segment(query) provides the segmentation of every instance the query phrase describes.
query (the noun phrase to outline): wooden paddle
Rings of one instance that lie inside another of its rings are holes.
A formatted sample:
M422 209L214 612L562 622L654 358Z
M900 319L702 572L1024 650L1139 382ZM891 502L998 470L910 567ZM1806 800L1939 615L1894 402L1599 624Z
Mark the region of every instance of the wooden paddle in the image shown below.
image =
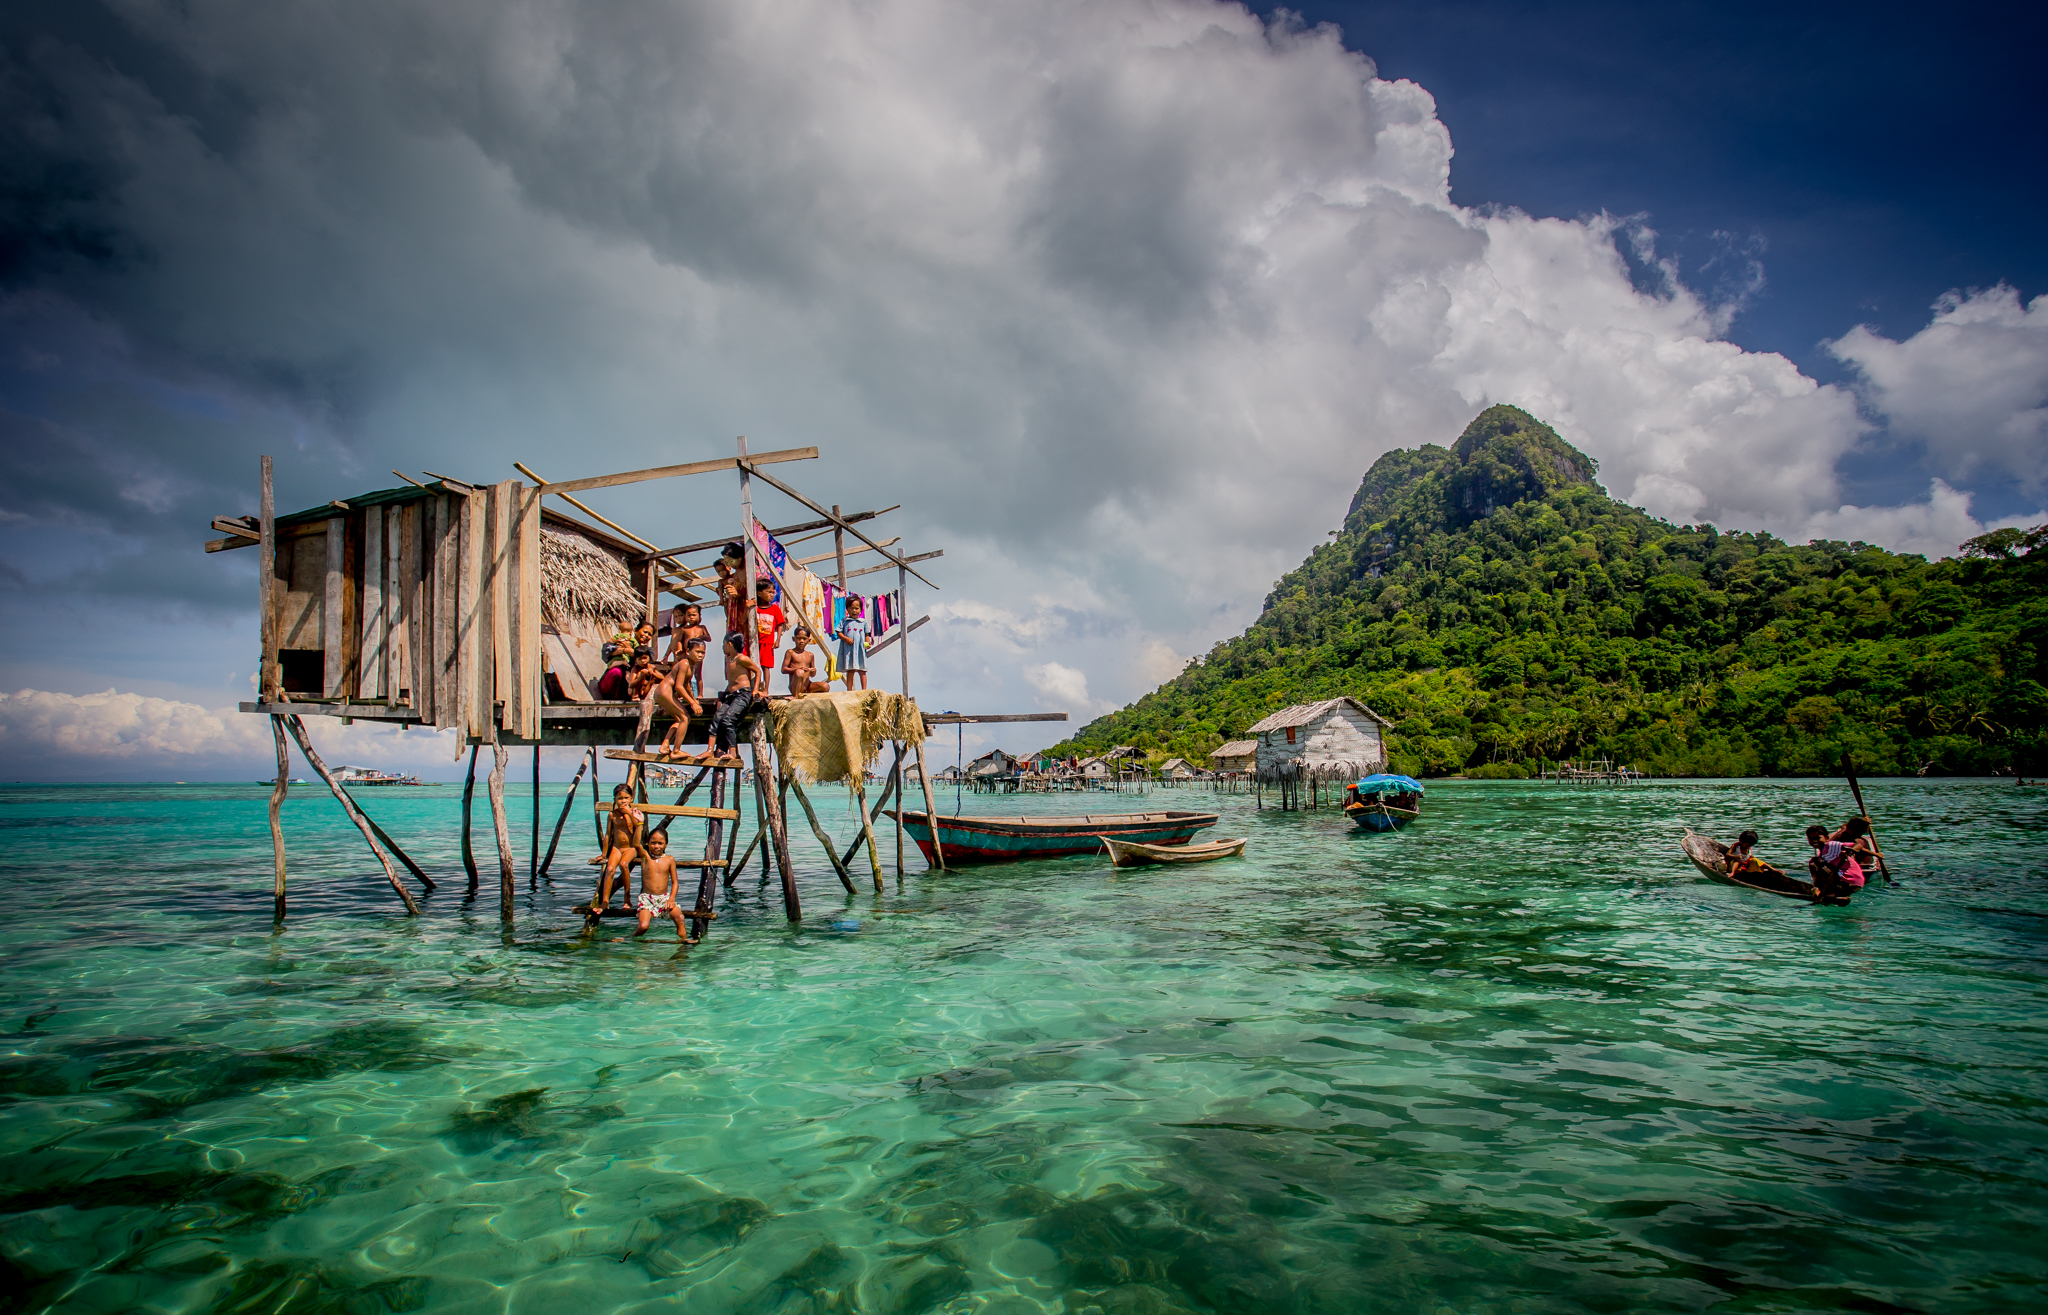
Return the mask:
M1849 754L1845 749L1842 760L1843 769L1861 816L1868 825L1871 821ZM1876 857L1878 866L1888 885L1896 884L1891 876L1875 834L1873 824L1870 834L1871 844Z

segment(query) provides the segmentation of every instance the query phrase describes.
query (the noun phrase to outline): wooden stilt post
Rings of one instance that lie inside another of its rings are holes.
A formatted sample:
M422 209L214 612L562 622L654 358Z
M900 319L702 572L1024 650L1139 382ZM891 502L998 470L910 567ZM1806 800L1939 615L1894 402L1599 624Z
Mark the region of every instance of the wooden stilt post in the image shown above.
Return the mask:
M853 785L854 804L869 857L874 888L878 892L885 890L876 841L873 832L864 789L864 770L856 764Z
M801 907L788 848L787 834L779 809L772 780L766 733L763 723L768 711L763 705L750 719L750 745L757 797L766 813L767 829L767 847L772 850L780 873L786 917L794 924L802 919Z
M599 760L597 748L593 746L590 751L591 755L591 773L593 800L599 807L594 813L594 826L597 847L601 854L605 848L603 802L599 779Z
M710 818L708 822L703 857L707 862L700 870L700 879L693 912L708 916L690 918L688 935L693 940L700 940L708 933L710 919L719 885L716 867L709 863L718 857L723 844L722 829L726 823L724 818ZM715 809L724 808L726 769L713 768L708 806ZM739 825L736 819L732 824L736 834ZM689 788L695 789L694 780Z
M910 640L907 566L898 565L899 582L898 605L901 614L899 622L904 628L898 639L901 686L901 695L906 701L910 698L908 650ZM896 850L896 871L900 879L904 871L904 839L901 815L904 807L905 794L901 791L900 778L897 796L897 812L894 819ZM896 745L896 761L900 772L905 746L900 739Z
M758 827L750 840L746 849L741 855L737 867L731 861L729 848L728 852L727 873L725 883L728 887L733 884L737 873L744 868L765 834L765 827ZM735 842L739 828L736 822L731 836Z
M357 809L369 825L376 838L417 878L428 892L435 890L436 885L424 871L358 804Z
M764 883L771 874L772 863L771 848L768 838L767 810L761 793L757 791L755 796L757 828L762 833L763 841L760 849L761 869L761 879Z
M819 822L814 809L800 782L785 770L784 781L792 787L798 802L805 814L811 830L825 852L839 880L848 893L855 893L856 888L841 857L837 854L835 843Z
M274 850L274 919L283 920L286 912L286 854L281 824L281 806L287 796L289 777L289 751L282 717L274 714L271 719L276 748L278 772L269 803L268 816ZM264 492L268 493L267 479ZM268 461L266 457L265 464L267 473Z
M477 891L479 876L474 856L472 838L472 809L477 759L479 746L473 744L462 800L461 857L468 880L468 893L473 896Z
M489 729L494 755L493 767L488 778L488 791L500 868L501 921L510 923L514 916L514 862L510 838L505 796L505 780L509 751L498 739L498 727L492 722Z
M895 837L895 860L896 874L900 879L904 874L904 835L901 820L904 802L901 786L904 751L904 742L899 740L894 743L894 756L893 781L897 806L893 816Z
M927 770L923 743L921 739L915 746L915 753L923 797L926 805L926 814L932 837L933 856L940 871L947 871L944 857L938 816Z
M389 860L378 846L366 818L331 773L313 748L300 718L294 715L287 720L287 728L309 764L329 787L350 818L357 826L382 867L389 883L399 896L409 914L418 915L419 909L411 894L403 886Z
M539 870L539 854L538 837L540 826L540 798L541 746L537 741L533 746L531 820L529 878L531 887L536 886Z
M546 855L539 867L539 875L546 875L557 849L563 829L579 794L582 778L590 763L586 759L579 762L579 768L567 794ZM593 748L590 752L590 757L594 758L597 751Z
M892 769L882 794L868 814L870 822L886 808L891 793L897 790L900 780L900 769L901 765L899 752L898 760L892 765ZM842 864L849 863L865 840L857 837L840 858Z

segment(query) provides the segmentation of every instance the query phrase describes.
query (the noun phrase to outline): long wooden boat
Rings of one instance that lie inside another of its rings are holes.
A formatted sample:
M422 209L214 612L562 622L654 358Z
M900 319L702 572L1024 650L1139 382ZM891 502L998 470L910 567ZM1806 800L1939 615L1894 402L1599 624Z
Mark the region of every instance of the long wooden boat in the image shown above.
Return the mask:
M1714 881L1808 902L1843 906L1850 902L1845 895L1823 896L1817 887L1768 864L1733 874L1726 870L1726 846L1707 837L1699 835L1687 828L1681 842L1681 848L1690 862L1705 876Z
M1100 852L1105 837L1157 846L1183 846L1199 831L1217 824L1218 814L1192 811L1169 810L1143 813L1048 816L937 816L938 832L947 865L1057 857ZM921 811L892 812L929 860L933 860L931 816Z
M1424 787L1407 776L1383 773L1360 779L1348 788L1343 811L1360 829L1375 832L1392 832L1419 818Z
M1239 856L1247 845L1247 838L1215 841L1201 844L1188 843L1176 846L1155 845L1117 839L1106 836L1101 841L1115 867L1133 867L1151 864L1178 864L1197 863Z

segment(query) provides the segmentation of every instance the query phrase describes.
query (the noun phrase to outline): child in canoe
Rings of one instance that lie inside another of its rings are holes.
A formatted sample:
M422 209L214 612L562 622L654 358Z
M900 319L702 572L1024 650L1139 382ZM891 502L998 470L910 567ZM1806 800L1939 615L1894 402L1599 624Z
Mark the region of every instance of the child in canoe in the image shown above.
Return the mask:
M1754 850L1759 841L1758 833L1753 830L1744 830L1738 837L1735 843L1727 848L1724 854L1726 869L1731 875L1746 872L1760 872L1768 870L1765 864L1755 857Z
M1807 864L1818 891L1824 896L1851 896L1867 883L1859 858L1873 854L1866 839L1860 835L1850 840L1831 839L1825 827L1814 825L1806 829L1806 840L1816 853Z

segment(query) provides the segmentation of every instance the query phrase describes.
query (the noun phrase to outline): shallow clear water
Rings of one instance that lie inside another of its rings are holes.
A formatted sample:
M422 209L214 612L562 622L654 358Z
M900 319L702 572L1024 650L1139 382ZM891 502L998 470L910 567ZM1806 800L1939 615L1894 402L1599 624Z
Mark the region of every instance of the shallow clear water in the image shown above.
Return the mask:
M494 896L467 901L455 861L455 789L364 792L370 810L445 881L407 920L331 799L298 789L288 807L294 916L273 934L262 787L19 787L0 792L5 892L0 1075L0 1282L26 1309L611 1311L687 1302L694 1311L1275 1311L2002 1310L2028 1306L2044 1289L2048 872L2037 857L2048 792L1939 780L1868 787L1901 882L1829 911L1699 881L1675 848L1679 827L1763 830L1768 854L1794 860L1801 826L1846 815L1840 783L1432 786L1425 821L1396 836L1358 836L1332 814L1254 814L1249 798L1172 790L1088 807L1215 806L1252 843L1245 861L1118 873L1090 858L925 875L847 898L799 827L806 923L791 931L757 865L740 878L706 944L576 933L592 840L579 808L555 886L527 891L521 826L519 918L501 929ZM968 798L970 812L1073 811L1072 798Z

